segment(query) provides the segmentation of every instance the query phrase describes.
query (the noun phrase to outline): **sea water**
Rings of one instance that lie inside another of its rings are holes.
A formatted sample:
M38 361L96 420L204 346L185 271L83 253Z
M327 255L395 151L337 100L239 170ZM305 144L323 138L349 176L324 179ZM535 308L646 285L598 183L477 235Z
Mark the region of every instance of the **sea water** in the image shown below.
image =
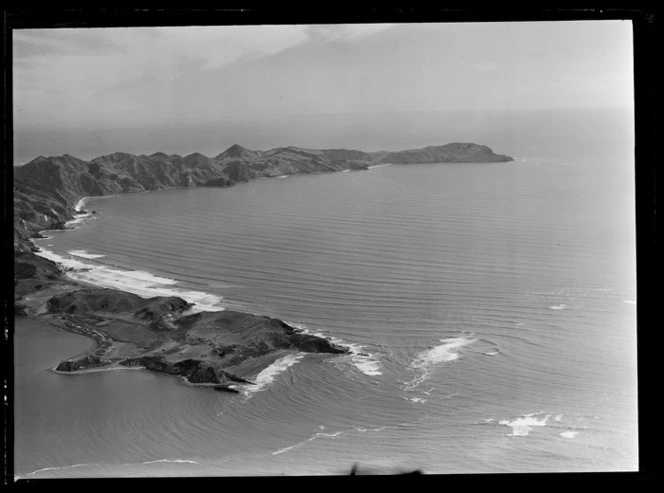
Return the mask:
M348 356L289 354L254 376L260 384L232 395L188 386L175 377L140 371L103 372L81 375L57 375L48 370L57 362L81 351L79 338L47 327L17 326L16 413L15 466L18 477L309 475L347 474L353 465L368 472L468 473L637 470L636 309L633 165L628 159L547 159L520 157L509 163L421 164L384 166L367 171L293 176L280 180L257 180L227 188L184 189L87 199L86 207L98 211L70 230L48 232L49 238L37 241L45 254L70 266L72 277L147 295L177 294L208 308L238 310L277 317L301 329L327 337L352 349Z

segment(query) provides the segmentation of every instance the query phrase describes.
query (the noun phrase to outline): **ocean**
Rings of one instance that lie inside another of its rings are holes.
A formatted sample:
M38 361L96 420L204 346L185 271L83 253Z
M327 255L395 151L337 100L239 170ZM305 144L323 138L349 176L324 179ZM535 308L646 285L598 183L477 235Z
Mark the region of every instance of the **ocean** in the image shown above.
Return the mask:
M638 470L634 162L628 153L563 153L556 158L532 148L510 163L387 165L363 171L256 180L226 188L183 189L86 199L85 206L98 212L65 231L51 231L38 243L45 255L73 268L72 277L144 295L177 294L205 309L231 309L272 316L350 347L349 356L291 354L254 377L259 384L237 395L189 387L177 378L134 369L62 376L49 370L58 362L88 349L91 340L18 318L15 336L15 473L20 478L70 477L335 475L357 470L377 474L417 470L432 474L448 474Z

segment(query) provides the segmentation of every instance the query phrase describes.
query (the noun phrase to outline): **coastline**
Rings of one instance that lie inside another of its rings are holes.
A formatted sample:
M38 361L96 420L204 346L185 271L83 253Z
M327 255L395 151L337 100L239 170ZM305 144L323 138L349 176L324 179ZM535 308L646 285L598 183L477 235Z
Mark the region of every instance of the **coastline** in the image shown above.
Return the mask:
M129 367L120 365L114 362L113 364L105 366L95 368L91 368L69 371L63 371L57 370L58 366L52 367L50 370L57 374L64 375L76 375L108 371L127 370L144 370L144 367Z
M118 287L118 283L96 282L86 279L76 272L87 272L95 267L91 263L98 264L110 270L117 269L108 267L94 258L80 257L74 254L70 254L72 258L68 262L61 256L45 248L38 246L34 240L43 238L30 239L36 249L36 255L55 262L59 265L65 276L75 283L90 288L106 288L119 289L124 292L136 294L144 298L148 298L153 295L162 296L178 296L193 304L186 313L206 313L212 311L224 311L224 307L218 306L211 310L209 305L202 309L199 302L193 300L184 292L175 288L151 288L152 294L140 289L128 290L123 286ZM326 340L334 346L343 348L345 353L350 359L353 366L363 373L370 376L377 376L382 374L378 360L358 344L345 342L340 338L317 331L313 331L295 322L283 321L296 332ZM93 368L88 368L71 371L55 371L60 374L81 374L100 371L118 370L128 368L121 365L114 364ZM116 194L102 197L84 197L77 202L77 206L90 199L127 195L128 194ZM81 355L73 356L67 360L79 359L94 352L98 347L94 347ZM140 272L158 279L162 279L147 271L135 271L127 268L126 272ZM176 285L179 281L163 278L168 282L165 286ZM260 318L261 314L249 311L242 311ZM91 339L99 344L95 337L87 334L81 334ZM81 221L73 229L81 227L86 223ZM71 333L72 330L64 327L55 326ZM200 292L204 296L218 296L208 293ZM80 219L88 219L92 216L88 214ZM377 167L390 166L391 164L377 165ZM268 370L269 365L258 371ZM200 384L187 382L195 387ZM218 297L218 303L224 298ZM262 177L266 178L281 178L279 177ZM41 233L49 231L44 229ZM147 193L151 191L137 193ZM153 190L157 192L162 190Z
M252 383L224 369L243 368L243 361L286 348L295 352L345 354L359 370L368 375L382 375L379 362L360 346L269 317L225 310L220 304L223 298L206 293L171 289L177 280L157 277L146 271L123 270L111 267L80 250L69 259L36 244L35 239L44 238L45 231L74 229L95 214L83 208L91 198L199 186L230 186L260 178L277 178L301 174L360 171L395 164L453 162L475 162L478 155L488 162L511 161L511 157L494 154L488 147L475 144L454 143L442 146L384 154L342 150L307 150L289 147L266 151L250 151L235 145L213 159L200 155L191 155L184 158L157 153L150 156L135 156L119 153L94 159L90 164L67 154L59 158L38 158L18 169L14 181L21 218L15 224L15 287L15 306L19 313L45 317L60 315L50 322L62 329L92 338L97 344L83 355L60 363L54 371L69 373L82 373L139 366L152 371L181 375L193 384L218 384L226 391L230 382ZM199 165L197 182L188 174L184 182L165 175L165 180L138 184L134 175L153 166L170 166L174 172L192 156ZM95 175L61 177L59 187L45 189L32 198L33 182L40 180L42 166L55 166L59 173L66 169L80 175L91 167L96 169ZM237 344L214 328L220 323L236 327L248 323L253 337ZM115 164L132 162L132 172L120 181L126 184L133 180L137 185L118 187L115 171L120 172ZM83 194L83 182L96 184L95 195ZM36 212L43 200L55 217ZM275 167L266 173L264 161L267 157ZM123 275L130 278L131 282L117 278ZM261 340L261 347L255 346L255 340ZM261 372L268 366L252 369ZM134 169L140 157L140 169ZM29 179L24 185L21 175ZM210 172L219 177L210 179Z
M184 340L176 342L163 333L163 327L174 331L180 319L210 318L220 314L225 317L250 318L251 324L259 327L270 326L265 335L273 339L275 331L286 334L285 348L299 342L302 346L286 352L294 354L301 352L344 354L350 352L326 339L310 335L283 322L263 316L237 312L194 310L195 304L175 296L147 296L115 289L81 279L74 275L75 270L61 262L55 262L58 273L46 286L37 286L39 296L19 296L19 301L26 302L30 313L23 314L37 319L50 327L84 336L92 340L93 344L88 350L68 358L50 370L60 375L84 375L90 373L131 369L140 369L179 376L184 384L194 387L204 387L219 391L239 393L237 384L256 385L252 380L228 372L215 354L204 356L197 354L198 347ZM113 314L97 308L73 309L58 304L60 300L73 298L75 306L80 296L88 297L86 303L97 303L110 297L121 306L127 303L131 305L130 309L118 308ZM152 345L144 348L139 341L117 339L112 330L128 322L134 324L144 337L153 337ZM241 346L232 366L239 369L245 366L237 363L260 356ZM249 365L256 374L268 371L278 358L270 359L262 365ZM31 240L35 246L35 256L52 263L48 250L40 247ZM142 308L149 314L145 320L136 319ZM84 272L86 262L75 260ZM267 352L284 353L277 346ZM144 360L150 364L140 364Z

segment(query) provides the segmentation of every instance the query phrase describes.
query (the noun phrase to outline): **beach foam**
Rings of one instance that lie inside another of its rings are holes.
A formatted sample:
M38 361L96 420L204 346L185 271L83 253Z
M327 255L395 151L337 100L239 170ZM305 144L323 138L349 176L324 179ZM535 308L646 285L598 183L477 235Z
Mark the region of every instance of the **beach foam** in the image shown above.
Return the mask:
M578 433L579 432L568 430L567 431L563 431L560 435L561 437L569 439L573 439Z
M105 257L105 255L95 254L91 254L89 253L85 250L72 250L67 252L68 254L72 255L89 259L93 259Z
M221 311L225 309L220 305L222 297L203 292L180 289L171 286L178 284L177 280L156 276L146 271L124 270L94 262L85 262L79 258L61 256L54 252L41 248L35 254L57 263L63 267L67 276L73 279L101 287L116 289L128 292L147 298L158 296L178 296L193 304L192 312L207 311ZM86 257L86 260L95 260L90 257Z
M303 333L326 339L332 343L350 350L350 356L342 356L339 358L349 358L351 364L361 372L366 375L371 376L378 376L382 375L380 360L374 355L365 351L362 345L355 343L349 343L337 337L328 335L321 332L314 331L301 324L290 322L285 322L290 326Z
M276 376L282 373L295 364L305 356L304 352L295 354L288 355L278 359L272 364L259 373L254 380L256 385L245 385L241 386L242 391L246 397L254 393L265 389L269 384L273 382Z
M80 199L74 207L74 210L77 212L81 210L84 206L86 202L90 197L82 197L84 198Z
M80 214L73 219L65 222L65 228L70 229L75 229L86 222L86 220L91 220L97 218L89 214Z

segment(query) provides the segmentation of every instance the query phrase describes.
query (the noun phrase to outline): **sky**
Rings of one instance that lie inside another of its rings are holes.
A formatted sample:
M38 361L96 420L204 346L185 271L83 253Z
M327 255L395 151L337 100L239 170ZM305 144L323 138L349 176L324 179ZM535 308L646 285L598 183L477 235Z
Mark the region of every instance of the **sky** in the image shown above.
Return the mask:
M559 108L629 107L633 106L632 29L630 21L569 21L561 22L373 24L50 29L14 30L13 35L13 96L15 128L54 123L86 124L139 122L201 122L295 115L463 110Z

